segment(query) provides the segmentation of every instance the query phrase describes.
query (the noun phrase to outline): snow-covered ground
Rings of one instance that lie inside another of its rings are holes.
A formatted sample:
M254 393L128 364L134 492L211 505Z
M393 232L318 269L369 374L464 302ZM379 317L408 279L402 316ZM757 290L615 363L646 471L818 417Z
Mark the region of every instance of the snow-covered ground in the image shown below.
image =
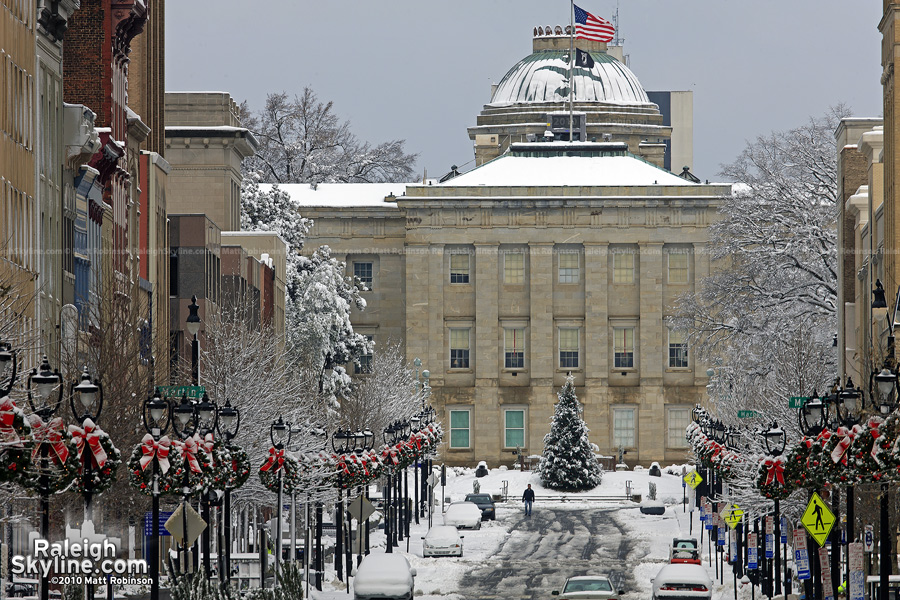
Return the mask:
M464 557L422 558L422 537L427 531L427 521L412 525L410 538L394 551L403 551L416 571L416 597L425 600L439 599L468 600L467 589L461 589L465 577L475 569L484 568L520 525L524 511L521 499L524 489L531 483L537 497L533 511L538 516L542 506L565 508L570 511L591 511L602 507L627 534L631 547L625 568L630 571L633 584L624 591L623 600L647 599L651 593L651 580L668 560L669 545L674 537L688 536L692 528L693 537L699 537L698 513L686 512L681 500L685 491L689 500L691 490L682 488L681 465L663 468L663 477L650 477L648 470L604 473L602 484L593 490L579 494L563 494L543 488L537 475L532 471L491 470L487 476L476 479L473 469L448 469L448 484L442 493L452 501L463 500L465 495L473 491L473 482L478 481L482 493L500 494L505 487L508 491L508 500L497 504L497 521L484 522L481 530L464 532ZM621 501L598 502L587 497L595 496L624 496L628 481L633 493L647 498L650 483L657 484L657 499L666 506L665 514L658 516L641 514L639 504ZM344 585L329 572L325 591L311 591L311 599L336 600L352 597ZM731 570L727 565L722 586L716 578L713 599L735 598ZM712 579L715 575L714 564L710 563L706 536L704 534L703 561ZM380 532L373 537L373 552L384 552L384 535ZM567 575L565 558L557 564L562 577ZM433 517L435 525L441 523L439 502ZM512 598L508 592L498 589L496 598ZM739 597L750 597L749 588L740 591ZM440 498L442 489L439 485L435 490L435 498ZM605 566L599 563L596 571L603 573Z

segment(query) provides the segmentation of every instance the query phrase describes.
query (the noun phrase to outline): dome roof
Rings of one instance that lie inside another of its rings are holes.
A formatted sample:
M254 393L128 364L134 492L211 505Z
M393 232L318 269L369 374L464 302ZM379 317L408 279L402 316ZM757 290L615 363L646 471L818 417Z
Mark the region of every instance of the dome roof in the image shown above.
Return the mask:
M494 105L525 103L564 102L568 100L567 80L568 76L568 50L554 50L538 50L520 61L508 71L496 88L490 103ZM618 104L652 104L634 73L623 64L605 52L589 52L595 63L591 69L580 67L573 68L575 102L604 102Z

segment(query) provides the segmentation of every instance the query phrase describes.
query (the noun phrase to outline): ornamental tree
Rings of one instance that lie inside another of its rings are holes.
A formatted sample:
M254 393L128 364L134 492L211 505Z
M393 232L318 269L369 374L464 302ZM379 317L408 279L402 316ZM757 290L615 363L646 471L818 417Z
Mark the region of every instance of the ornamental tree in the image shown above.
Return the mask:
M544 438L544 448L538 469L542 484L548 488L566 491L580 491L592 489L601 483L602 470L594 455L593 449L588 438L588 429L580 415L581 409L575 393L573 378L569 375L565 385L558 394L558 401L551 423L551 430Z

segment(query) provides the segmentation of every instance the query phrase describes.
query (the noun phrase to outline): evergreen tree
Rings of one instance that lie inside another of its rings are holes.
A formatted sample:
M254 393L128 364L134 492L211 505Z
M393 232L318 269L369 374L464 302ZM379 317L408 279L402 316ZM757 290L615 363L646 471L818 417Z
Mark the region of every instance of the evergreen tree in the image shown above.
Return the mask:
M556 406L549 433L544 438L544 448L539 467L539 474L543 485L548 488L565 491L580 491L592 489L601 483L602 471L588 438L588 428L580 416L580 408L575 392L573 378L569 375L565 385L558 394L559 401Z

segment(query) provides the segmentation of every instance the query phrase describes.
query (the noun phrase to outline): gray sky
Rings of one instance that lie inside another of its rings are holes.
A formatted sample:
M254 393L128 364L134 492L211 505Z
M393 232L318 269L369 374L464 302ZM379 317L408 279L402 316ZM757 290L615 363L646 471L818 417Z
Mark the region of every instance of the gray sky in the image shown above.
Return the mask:
M564 0L410 0L327 2L308 0L169 0L166 4L166 90L222 90L258 109L269 92L297 93L309 84L323 100L333 100L338 116L350 121L357 136L372 143L405 138L407 151L420 154L417 172L437 176L475 157L466 131L489 98L491 83L498 82L516 62L530 53L533 26L568 24L569 3ZM714 179L721 163L731 162L755 135L793 127L843 101L857 117L882 115L879 19L882 2L853 0L620 0L620 29L632 69L646 90L694 90L694 170L698 177ZM578 6L611 20L616 0L581 0Z

